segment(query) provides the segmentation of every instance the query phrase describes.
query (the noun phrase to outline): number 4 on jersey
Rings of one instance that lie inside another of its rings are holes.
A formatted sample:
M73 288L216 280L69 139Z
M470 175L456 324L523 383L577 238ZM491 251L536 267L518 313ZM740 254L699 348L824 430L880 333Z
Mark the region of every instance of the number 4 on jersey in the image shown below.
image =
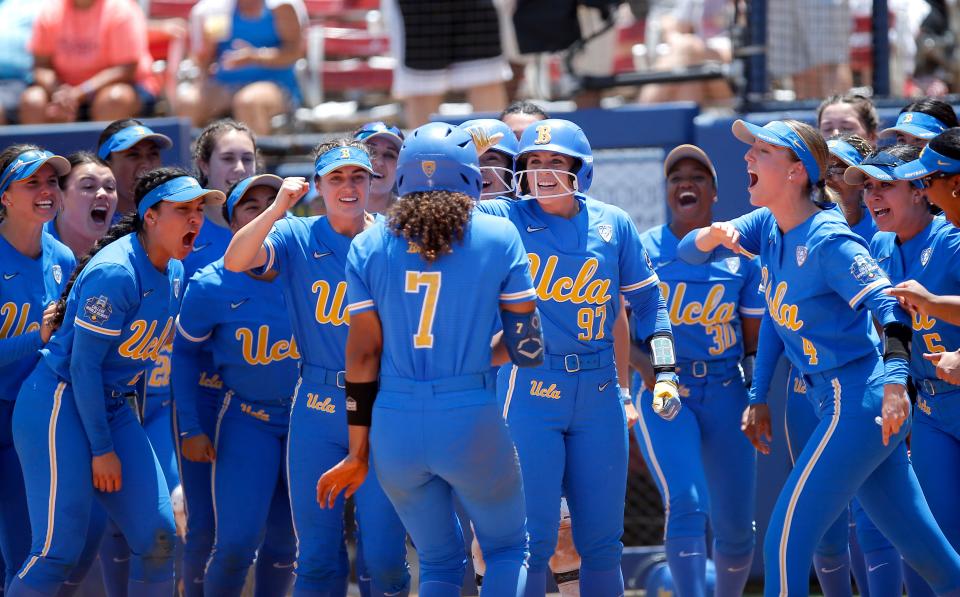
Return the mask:
M432 272L407 271L405 279L405 293L420 293L420 287L426 287L425 296L421 310L417 332L413 337L414 348L432 348L434 341L432 332L441 282L441 272Z

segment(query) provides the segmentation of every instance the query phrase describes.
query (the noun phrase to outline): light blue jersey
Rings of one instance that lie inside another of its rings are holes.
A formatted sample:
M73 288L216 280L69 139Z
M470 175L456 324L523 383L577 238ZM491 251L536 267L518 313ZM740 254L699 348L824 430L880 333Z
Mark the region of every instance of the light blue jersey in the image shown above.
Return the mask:
M867 207L862 205L861 206L861 217L857 224L851 226L851 230L865 240L869 244L878 230L878 229Z
M41 254L36 260L23 255L0 235L0 333L0 400L11 401L15 400L23 381L36 364L42 344L40 337L40 328L43 312L47 305L58 300L75 266L73 254L67 247L44 231L41 241Z
M478 333L488 339L499 318L498 303L525 302L535 299L525 254L515 227L502 219L475 212L471 217L462 244L455 244L452 252L433 263L425 262L415 245L398 236L382 221L356 238L350 250L347 263L349 313L377 310L383 325L384 347L381 368L381 375L426 380L490 371L491 354L489 342L478 341ZM463 329L462 321L471 321L470 329Z
M191 279L194 273L201 268L212 263L218 259L222 258L232 238L232 231L209 220L205 220L195 240L193 249L188 257L183 260L184 273L187 280Z
M714 252L709 263L702 265L691 265L679 259L676 253L679 240L666 224L648 230L641 235L641 241L653 264L660 281L660 289L666 303L673 331L678 361L706 361L728 359L739 360L743 355L741 317L760 318L766 309L759 289L761 272L758 258L751 259L722 248Z

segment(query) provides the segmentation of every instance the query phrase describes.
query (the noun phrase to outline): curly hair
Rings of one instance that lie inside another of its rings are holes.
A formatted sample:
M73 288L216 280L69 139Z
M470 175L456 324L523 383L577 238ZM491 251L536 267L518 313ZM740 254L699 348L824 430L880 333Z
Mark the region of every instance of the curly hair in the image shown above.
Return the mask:
M844 141L853 147L860 155L862 159L870 154L874 151L873 146L866 140L855 134L843 134L831 136L828 141L836 139Z
M429 263L436 261L439 257L452 251L454 242L462 242L467 224L474 206L474 200L465 194L446 191L432 191L406 194L387 212L387 225L398 235L403 237L418 248L422 257Z

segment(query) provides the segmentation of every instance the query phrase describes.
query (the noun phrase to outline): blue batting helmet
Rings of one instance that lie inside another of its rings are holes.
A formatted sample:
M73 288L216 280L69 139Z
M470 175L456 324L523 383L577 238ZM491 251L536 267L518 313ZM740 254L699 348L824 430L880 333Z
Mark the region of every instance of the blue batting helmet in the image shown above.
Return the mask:
M445 123L436 122L421 126L408 136L401 147L397 167L397 182L399 194L403 196L410 193L440 190L462 193L477 200L481 195L482 179L475 147L472 138L466 131Z
M519 143L514 133L506 124L499 120L495 119L474 119L466 121L459 125L460 128L465 130L470 128L479 127L485 130L488 135L492 135L496 133L503 133L503 138L489 150L497 151L509 157L512 162L518 151Z
M574 158L575 162L572 171L578 178L578 190L585 193L591 185L593 176L593 159L592 152L588 139L580 127L573 122L561 119L547 119L533 123L525 129L521 137L516 158L516 171L525 170L526 154L537 151L553 152Z

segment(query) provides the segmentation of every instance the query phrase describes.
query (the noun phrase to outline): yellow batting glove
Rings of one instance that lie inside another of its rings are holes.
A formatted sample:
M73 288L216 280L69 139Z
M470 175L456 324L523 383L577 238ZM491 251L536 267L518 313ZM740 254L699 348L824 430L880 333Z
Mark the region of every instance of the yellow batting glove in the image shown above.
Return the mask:
M467 128L467 131L473 140L475 147L478 156L482 155L491 148L495 146L503 137L503 133L496 133L489 135L483 127L479 126Z
M657 380L653 390L653 400L652 404L654 412L667 421L673 420L677 415L681 408L681 404L679 396L677 376L673 373L661 373L657 375Z

